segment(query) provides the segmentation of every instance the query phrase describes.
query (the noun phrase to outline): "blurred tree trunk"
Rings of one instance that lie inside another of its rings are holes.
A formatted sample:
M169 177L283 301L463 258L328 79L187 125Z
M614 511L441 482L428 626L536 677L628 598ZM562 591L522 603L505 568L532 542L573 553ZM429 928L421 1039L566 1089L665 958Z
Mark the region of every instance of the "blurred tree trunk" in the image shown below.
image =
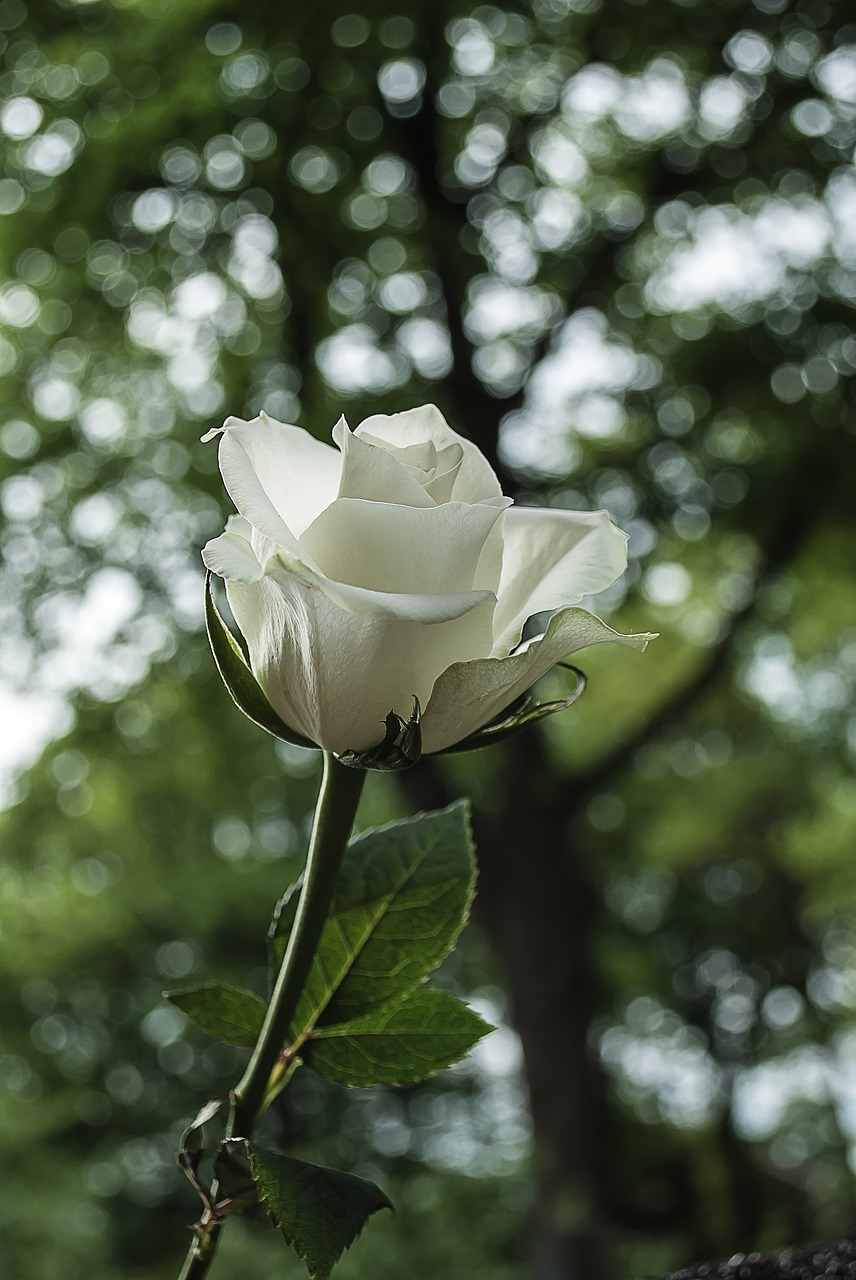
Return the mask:
M593 940L602 906L570 844L569 825L575 806L566 781L557 778L536 732L529 732L497 751L496 807L479 806L474 816L474 833L479 856L479 884L474 913L488 934L501 970L510 1006L510 1020L521 1041L533 1129L534 1161L533 1207L529 1253L532 1280L611 1280L610 1258L604 1109L601 1072L588 1051L588 1032L598 1002ZM439 772L426 767L404 775L402 780L414 805L429 809L452 799Z
M480 856L479 911L503 970L514 1024L521 1040L533 1122L536 1182L534 1199L532 1261L535 1280L605 1280L609 1273L602 1209L599 1148L603 1133L599 1072L589 1057L587 1042L596 980L592 963L592 935L600 905L568 843L567 827L571 806L566 788L560 787L531 734L512 744L501 783L505 803L490 816L477 821L476 835Z

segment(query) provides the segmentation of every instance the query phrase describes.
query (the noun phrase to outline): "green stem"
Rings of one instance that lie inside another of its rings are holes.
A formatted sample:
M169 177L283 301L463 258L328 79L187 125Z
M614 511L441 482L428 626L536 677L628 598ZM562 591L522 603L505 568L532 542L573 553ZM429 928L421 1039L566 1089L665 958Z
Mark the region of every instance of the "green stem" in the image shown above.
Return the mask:
M365 777L365 772L342 765L326 752L324 774L316 812L302 889L288 945L270 1002L264 1024L244 1075L234 1092L228 1137L250 1137L258 1121L272 1072L277 1065L310 970L330 907L340 866L352 828Z
M233 1092L226 1137L250 1137L262 1117L272 1077L277 1067L329 913L341 862L347 846L365 779L364 771L343 766L330 754L325 752L323 778L316 810L303 882L292 931L260 1034L242 1079ZM202 1219L178 1280L203 1280L214 1257L224 1221ZM217 1186L212 1187L212 1200L216 1202Z

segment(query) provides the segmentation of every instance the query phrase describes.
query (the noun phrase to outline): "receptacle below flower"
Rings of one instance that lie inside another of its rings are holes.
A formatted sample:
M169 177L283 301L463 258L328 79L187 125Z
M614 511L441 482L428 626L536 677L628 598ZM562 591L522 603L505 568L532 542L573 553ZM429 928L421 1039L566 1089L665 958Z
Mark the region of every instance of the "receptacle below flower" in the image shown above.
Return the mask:
M449 427L438 410L430 405L394 415L368 418L352 433L343 417L333 430L334 448L263 414L251 422L229 418L221 433L219 459L224 482L239 512L202 551L206 566L225 580L230 607L247 642L252 671L279 717L298 735L336 754L368 752L382 741L391 712L406 725L418 700L423 752L446 750L493 720L558 661L589 645L609 640L643 650L651 635L619 635L577 603L612 584L626 568L626 538L605 513L512 506L480 450ZM527 618L553 611L545 632L520 643Z

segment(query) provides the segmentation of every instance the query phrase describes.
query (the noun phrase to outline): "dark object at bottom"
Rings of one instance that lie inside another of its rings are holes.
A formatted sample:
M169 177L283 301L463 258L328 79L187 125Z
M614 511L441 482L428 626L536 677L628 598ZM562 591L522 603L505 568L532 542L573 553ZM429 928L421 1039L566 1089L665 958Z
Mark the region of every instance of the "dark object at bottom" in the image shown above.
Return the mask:
M702 1263L679 1271L661 1280L829 1280L833 1278L856 1280L856 1240L848 1239L831 1245L806 1248L787 1248L775 1254L739 1254L722 1263Z

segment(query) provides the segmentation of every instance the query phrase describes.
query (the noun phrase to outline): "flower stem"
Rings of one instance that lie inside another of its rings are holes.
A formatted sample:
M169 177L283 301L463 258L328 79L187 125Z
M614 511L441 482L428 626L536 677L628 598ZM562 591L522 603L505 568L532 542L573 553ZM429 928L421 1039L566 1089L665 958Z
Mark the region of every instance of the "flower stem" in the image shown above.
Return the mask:
M347 767L325 752L323 780L317 804L304 877L292 930L259 1037L243 1076L232 1094L226 1138L250 1137L265 1112L268 1096L275 1096L278 1089L271 1090L297 1006L311 967L331 904L341 862L345 852L365 780L364 771ZM224 1221L202 1216L178 1280L203 1280L212 1262ZM217 1189L214 1185L210 1198L215 1202Z
M291 934L261 1032L243 1077L233 1093L228 1137L250 1137L260 1117L271 1075L277 1065L313 960L329 910L340 866L352 828L365 777L365 772L341 765L331 754L325 752L323 780L317 806L302 889Z

